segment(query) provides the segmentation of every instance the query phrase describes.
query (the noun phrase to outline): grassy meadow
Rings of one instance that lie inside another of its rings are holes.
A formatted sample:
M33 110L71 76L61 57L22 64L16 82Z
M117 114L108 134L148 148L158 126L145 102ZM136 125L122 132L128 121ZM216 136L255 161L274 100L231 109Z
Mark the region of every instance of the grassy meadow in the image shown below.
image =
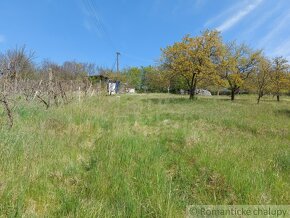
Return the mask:
M6 118L2 107L0 112L0 217L98 217L184 217L186 205L199 204L290 204L290 98L283 97L280 103L271 98L266 98L257 106L255 96L238 96L235 102L228 101L228 97L200 97L195 101L189 101L187 96L160 94L139 95L103 96L94 96L66 105L45 110L41 103L28 103L23 100L14 109L15 125L10 130L5 126Z

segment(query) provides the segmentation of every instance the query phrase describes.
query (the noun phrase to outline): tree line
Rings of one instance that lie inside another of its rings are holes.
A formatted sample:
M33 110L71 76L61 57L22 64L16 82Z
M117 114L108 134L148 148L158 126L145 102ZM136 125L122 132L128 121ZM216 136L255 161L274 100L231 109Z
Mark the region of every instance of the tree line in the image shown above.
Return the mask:
M119 72L114 72L113 70L97 66L92 63L82 63L75 61L66 61L61 65L45 59L41 64L35 64L34 60L35 54L24 47L17 47L0 54L0 101L7 112L11 125L13 121L9 99L19 96L24 96L27 101L36 99L48 108L52 105L57 105L71 101L75 96L75 92L92 95L97 89L89 75L101 75L113 80L118 80L130 88L134 88L139 92L166 92L177 93L185 89L189 94L189 99L195 99L196 89L206 89L218 93L225 89L230 92L231 100L235 99L235 95L244 91L257 94L257 103L265 95L270 94L276 97L278 102L281 95L290 93L290 67L287 59L280 57L269 58L260 50L254 50L247 45L234 42L224 42L219 31L207 30L194 37L187 35L180 41L161 49L161 56L159 61L155 66L135 67L126 68Z
M288 61L282 57L276 57L272 59L265 56L261 50L254 50L245 44L239 44L235 42L224 43L221 36L220 32L216 31L205 30L200 36L192 37L188 35L183 38L181 42L174 43L173 45L169 46L162 50L161 62L163 67L169 71L168 75L183 77L190 91L190 98L194 99L195 90L197 86L208 87L223 87L228 88L231 92L231 100L235 100L235 95L242 89L247 89L258 94L258 103L263 95L268 94L276 95L278 102L282 93L290 90L289 67Z
M220 32L207 30L197 36L193 37L186 35L181 41L162 49L161 57L157 66L140 67L140 68L135 67L126 69L119 73L107 72L108 76L127 84L135 88L140 92L169 92L176 93L182 89L188 91L190 99L194 99L197 88L208 89L213 92L218 93L222 90L228 90L230 95L231 101L235 99L236 94L243 92L257 94L257 102L259 103L261 98L267 94L275 96L279 102L281 95L290 93L290 86L289 65L288 60L281 56L272 58L267 57L262 50L255 50L244 44L238 44L236 41L225 43L222 38Z

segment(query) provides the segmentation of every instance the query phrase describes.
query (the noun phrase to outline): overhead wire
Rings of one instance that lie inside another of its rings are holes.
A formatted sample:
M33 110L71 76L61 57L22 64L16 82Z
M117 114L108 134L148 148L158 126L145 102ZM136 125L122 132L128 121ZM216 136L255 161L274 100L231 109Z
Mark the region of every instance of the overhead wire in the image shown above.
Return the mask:
M114 71L115 66L116 67L117 60L116 58L112 66L111 71Z
M109 32L105 26L104 23L99 15L98 11L97 6L94 0L82 0L84 6L93 23L94 27L95 27L98 34L104 37L106 41L111 48L114 52L117 51L115 44L113 41ZM122 52L122 56L123 55L128 58L144 62L151 63L157 62L158 61L146 59L129 54L125 52ZM112 71L116 66L116 63L117 61L116 58L112 67Z
M112 49L116 50L116 47L109 32L105 26L104 23L100 17L98 12L97 7L94 1L92 0L82 0L91 17L93 21L95 26L100 34L101 36L102 34L109 45Z

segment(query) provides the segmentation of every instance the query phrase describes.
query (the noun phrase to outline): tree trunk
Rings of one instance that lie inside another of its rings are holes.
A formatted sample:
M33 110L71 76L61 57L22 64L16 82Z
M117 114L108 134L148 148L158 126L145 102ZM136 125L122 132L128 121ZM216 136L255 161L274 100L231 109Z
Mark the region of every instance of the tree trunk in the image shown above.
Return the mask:
M260 92L258 94L257 104L259 104L260 100L263 96L263 94L264 93Z
M231 89L231 101L234 101L235 97L235 89Z
M190 91L190 95L189 99L192 100L194 100L195 95L195 91L194 87L191 87Z
M190 89L190 98L188 99L193 100L195 99L195 94L197 79L196 81L195 77L193 77Z
M259 105L260 99L261 98L259 94L257 101L257 105L258 103Z
M280 100L280 96L279 95L276 96L277 98L278 103Z

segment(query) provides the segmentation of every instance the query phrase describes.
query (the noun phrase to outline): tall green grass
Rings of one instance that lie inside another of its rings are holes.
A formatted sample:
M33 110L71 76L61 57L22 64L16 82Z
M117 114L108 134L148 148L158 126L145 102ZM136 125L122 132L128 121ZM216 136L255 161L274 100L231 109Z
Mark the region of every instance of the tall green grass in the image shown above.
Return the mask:
M290 98L278 103L268 98L257 106L254 97L240 97L234 103L222 98L200 98L195 102L181 96L149 94L128 96L93 97L67 105L47 110L36 103L21 102L14 110L15 126L10 130L5 127L5 114L1 111L0 150L0 217L34 217L41 216L96 217L184 217L186 205L199 204L289 204L290 146Z

